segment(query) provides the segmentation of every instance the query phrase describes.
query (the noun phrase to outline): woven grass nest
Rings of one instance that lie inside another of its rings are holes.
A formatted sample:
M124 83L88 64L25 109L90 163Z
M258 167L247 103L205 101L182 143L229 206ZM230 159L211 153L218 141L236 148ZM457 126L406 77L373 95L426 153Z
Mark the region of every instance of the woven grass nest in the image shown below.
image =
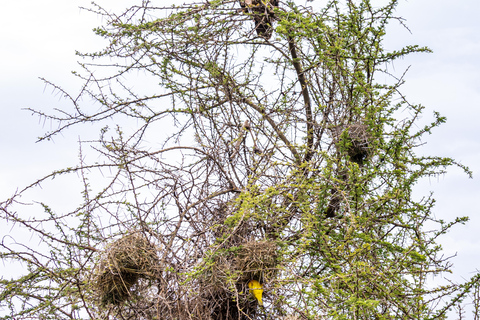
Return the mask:
M102 255L94 273L93 289L99 299L101 305L104 306L110 304L119 305L133 294L134 288L138 283L140 279L154 279L160 275L162 270L157 255L157 251L154 245L152 245L142 233L130 233L108 245Z
M371 137L367 130L368 126L361 123L357 123L344 126L339 126L335 127L332 131L333 135L337 148L341 151L346 151L351 161L356 163L360 165L364 164L369 157L371 153Z
M214 262L200 280L199 285L202 300L204 301L205 319L227 320L240 319L252 319L258 311L258 306L257 302L249 293L247 284L251 280L258 280L264 285L275 276L277 260L277 247L275 243L267 240L257 241L252 240L237 246L233 250L229 250L214 257Z
M234 249L218 255L214 257L214 262L209 269L205 279L208 283L222 286L227 283L238 282L247 282L253 279L263 282L267 281L273 277L276 271L277 257L277 247L274 242L266 240L260 241L248 241L238 246Z
M267 281L273 277L276 270L275 267L277 263L277 247L275 243L267 240L261 241L250 241L241 246L235 258L235 269L240 272L240 281L248 281L252 279L255 279L261 282Z

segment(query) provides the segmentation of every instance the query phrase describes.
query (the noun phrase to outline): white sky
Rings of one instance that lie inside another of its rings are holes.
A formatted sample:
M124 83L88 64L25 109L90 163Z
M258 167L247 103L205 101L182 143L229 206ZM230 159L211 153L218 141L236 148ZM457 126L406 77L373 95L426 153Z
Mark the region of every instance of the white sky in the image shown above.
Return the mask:
M392 66L392 71L402 72L405 67L411 66L403 92L411 102L426 106L424 121L430 120L434 109L448 118L447 123L433 131L422 151L426 154L452 157L474 171L474 179L469 179L459 169L451 169L447 175L422 183L417 190L419 194L426 194L430 190L434 190L437 203L434 214L449 221L456 216L468 215L471 219L467 225L458 227L442 239L446 255L456 254L454 271L456 279L467 278L476 270L480 269L480 239L480 218L477 202L480 197L480 126L478 122L480 117L480 18L480 0L412 0L408 1L402 0L397 11L398 15L405 18L412 34L395 27L385 47L397 50L401 45L412 44L425 45L434 50L434 54L418 54L409 56ZM18 188L56 169L76 164L78 155L78 135L84 138L85 128L77 127L67 131L52 142L35 143L37 137L47 130L54 128L54 124L41 122L21 108L48 109L66 104L37 78L44 77L72 92L78 91L80 85L69 72L77 69L75 51L89 52L102 48L102 41L90 30L102 24L102 20L91 13L79 10L79 6L90 6L91 0L20 0L10 1L2 0L0 15L0 199L4 200ZM97 2L107 8L121 8L137 2L133 0L100 0ZM44 188L42 196L53 201L67 202L69 197L61 197ZM68 194L68 187L62 191ZM163 5L165 1L157 0ZM95 130L94 137L99 135Z

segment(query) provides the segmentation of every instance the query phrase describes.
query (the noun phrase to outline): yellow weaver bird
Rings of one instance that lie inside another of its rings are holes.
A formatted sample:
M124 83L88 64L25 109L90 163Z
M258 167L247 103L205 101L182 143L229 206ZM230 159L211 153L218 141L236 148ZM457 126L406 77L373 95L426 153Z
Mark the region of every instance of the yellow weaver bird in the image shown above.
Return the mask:
M259 281L255 280L250 280L248 284L248 286L250 290L256 299L257 299L260 306L263 306L262 296L263 292L263 287L261 283Z

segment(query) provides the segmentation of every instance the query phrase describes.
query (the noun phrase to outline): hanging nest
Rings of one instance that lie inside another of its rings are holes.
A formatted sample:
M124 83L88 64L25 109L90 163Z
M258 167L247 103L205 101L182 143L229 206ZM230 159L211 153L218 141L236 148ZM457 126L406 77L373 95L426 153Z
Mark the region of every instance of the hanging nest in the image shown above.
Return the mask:
M335 127L332 131L335 143L340 152L345 152L348 154L350 161L354 162L360 165L364 164L371 154L371 137L367 130L369 126L359 123L351 124L351 125Z
M249 320L254 318L258 311L258 306L257 302L247 295L248 291L242 291L242 286L237 286L234 293L227 288L220 288L210 291L206 291L201 294L199 298L194 319L217 320ZM243 292L243 294L235 294L239 292Z
M339 191L338 191L334 188L333 187L330 191L331 195L328 205L325 211L325 216L328 218L332 218L336 216L338 211L339 210L342 199L342 197Z
M196 318L201 319L224 320L244 320L253 318L256 313L257 306L256 302L248 296L248 291L245 284L240 281L239 276L235 268L234 259L230 252L214 255L213 262L199 279L199 284L195 312Z
M138 284L140 279L150 280L155 279L160 277L162 270L155 246L150 243L142 233L131 233L108 245L101 257L99 263L95 269L94 273L93 290L97 295L102 306L110 304L119 305L124 301L131 297L134 292L134 287Z
M278 6L278 0L240 0L240 4L244 13L250 13L253 17L255 24L255 28L257 35L266 39L267 40L271 38L273 31L273 24L276 19L274 8Z
M249 241L218 254L214 256L213 262L199 280L199 288L200 294L198 298L202 300L203 310L202 319L228 320L251 319L255 316L258 310L258 304L249 291L248 286L248 282L254 279L259 281L264 284L274 277L276 269L277 259L277 245L273 242L265 240L261 241Z
M266 282L273 278L276 271L277 259L277 246L274 242L266 240L261 241L249 241L242 245L237 253L235 260L235 268L240 274L240 281L245 282L254 279L259 281L262 283Z
M262 283L267 282L274 277L276 272L277 258L277 246L275 242L267 240L258 241L252 240L231 248L224 253L218 254L214 257L214 261L207 272L203 277L211 286L218 287L223 287L227 284L242 283L247 283L251 280L256 280Z

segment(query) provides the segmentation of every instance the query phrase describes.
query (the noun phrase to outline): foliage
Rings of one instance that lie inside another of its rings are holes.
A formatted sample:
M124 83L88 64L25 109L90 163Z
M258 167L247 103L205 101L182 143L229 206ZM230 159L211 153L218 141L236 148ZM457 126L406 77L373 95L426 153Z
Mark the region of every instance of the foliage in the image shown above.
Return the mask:
M45 140L76 124L99 123L104 126L97 141L84 141L102 161L55 171L1 203L2 220L24 227L41 237L42 246L31 247L20 238L2 240L2 260L24 263L26 274L15 280L1 279L1 306L10 311L1 319L39 317L45 319L117 318L156 319L444 319L447 311L478 286L477 276L460 285L430 287L428 277L450 271L450 262L443 258L437 239L454 225L468 220L460 217L452 222L436 221L431 212L435 201L430 195L418 200L412 196L413 187L422 178L441 174L456 162L449 158L416 155L415 150L421 137L446 120L438 114L429 126L418 129L415 123L425 108L410 104L400 92L403 78L385 84L377 81L379 74L388 74L387 65L411 53L431 51L427 47L411 46L388 52L382 45L388 23L404 21L394 16L397 0L376 8L370 1L329 1L319 8L299 6L290 1L268 9L275 29L271 38L256 35L252 15L244 11L236 1L216 1L160 9L146 0L117 16L98 6L88 9L104 17L105 25L94 30L109 43L102 51L78 55L93 62L82 64L83 70L74 74L86 82L77 98L53 84L71 103L57 114L31 110L40 116L57 120L59 128L44 135ZM52 177L76 172L84 184L83 202L73 211L57 213L44 203L44 217L28 218L21 214L21 195ZM247 282L253 278L263 283L265 308L260 308L248 291ZM398 120L400 110L408 110L412 117ZM105 279L116 280L115 284L101 285ZM119 125L111 131L111 120Z

